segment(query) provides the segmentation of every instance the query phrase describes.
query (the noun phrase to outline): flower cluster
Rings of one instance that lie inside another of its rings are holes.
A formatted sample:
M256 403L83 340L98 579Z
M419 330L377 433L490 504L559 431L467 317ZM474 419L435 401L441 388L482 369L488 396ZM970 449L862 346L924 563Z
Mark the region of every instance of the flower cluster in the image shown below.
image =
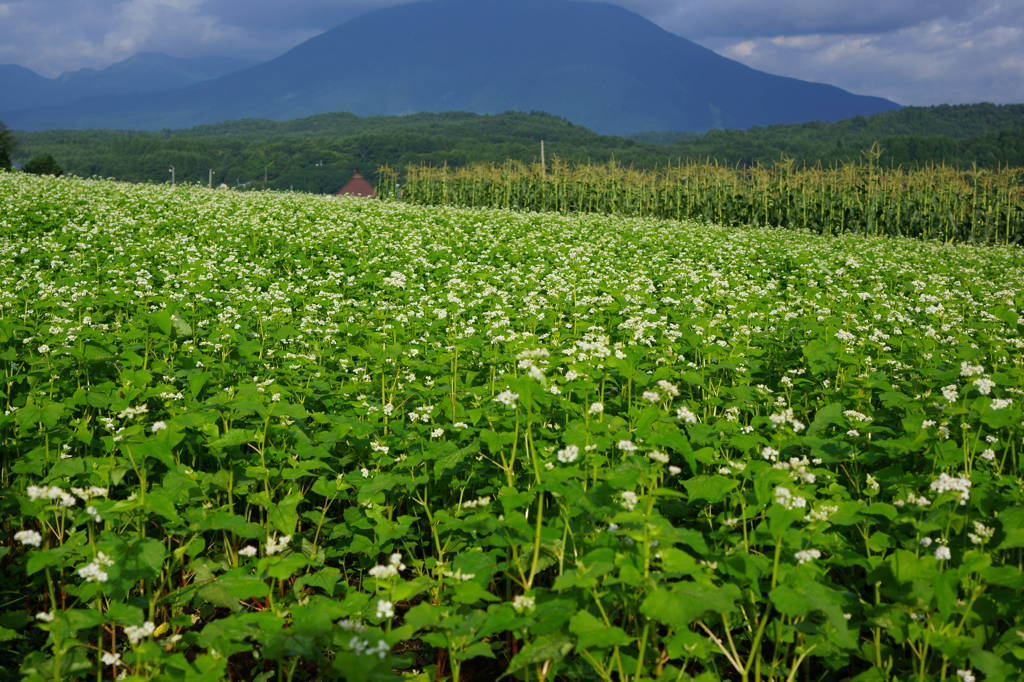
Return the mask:
M96 555L93 561L82 567L78 571L79 576L88 582L106 582L109 576L105 569L113 566L115 562L108 556L104 552L100 551Z
M383 565L376 565L369 570L369 574L373 577L379 579L387 579L399 575L401 571L406 569L405 565L402 561L402 555L396 552L390 555L388 563Z

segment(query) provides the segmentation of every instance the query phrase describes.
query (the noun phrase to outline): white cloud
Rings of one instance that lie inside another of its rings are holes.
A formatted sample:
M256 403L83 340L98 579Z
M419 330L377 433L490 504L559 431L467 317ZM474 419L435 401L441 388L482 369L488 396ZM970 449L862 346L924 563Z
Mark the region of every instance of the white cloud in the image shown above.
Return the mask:
M769 37L783 35L883 33L916 25L925 21L943 18L962 19L976 13L981 8L994 0L859 0L855 3L844 0L683 0L621 0L620 4L641 13L669 29L690 37Z
M996 27L972 30L950 20L935 20L886 35L843 35L779 36L738 41L722 39L706 42L710 48L755 68L808 80L834 84L857 93L882 96L904 104L930 105L979 102L1024 103L1024 55L1006 52L1009 45L1020 44L1021 30L1011 27Z

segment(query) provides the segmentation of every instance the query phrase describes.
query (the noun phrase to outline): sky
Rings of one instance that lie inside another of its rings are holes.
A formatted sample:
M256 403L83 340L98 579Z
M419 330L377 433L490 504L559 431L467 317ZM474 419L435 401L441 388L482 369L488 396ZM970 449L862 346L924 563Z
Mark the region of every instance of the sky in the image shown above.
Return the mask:
M763 71L813 81L830 83L856 93L885 97L904 105L954 104L975 102L1024 103L1024 0L612 0L614 4L633 10L669 31L695 41L723 55ZM160 51L179 57L221 55L263 60L273 58L306 39L368 11L410 0L0 0L0 63L20 64L48 77L84 67L101 68L141 51Z

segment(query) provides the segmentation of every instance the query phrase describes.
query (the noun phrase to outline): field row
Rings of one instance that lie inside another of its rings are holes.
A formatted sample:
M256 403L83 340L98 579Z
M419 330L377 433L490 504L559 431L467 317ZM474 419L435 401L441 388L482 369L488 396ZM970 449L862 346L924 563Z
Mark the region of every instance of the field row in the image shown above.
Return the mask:
M450 205L503 208L526 211L595 212L615 215L704 221L733 226L779 226L830 234L854 233L872 236L901 236L943 241L995 244L1024 244L1024 176L1020 169L962 171L951 167L933 167L911 170L879 168L875 163L849 164L832 168L794 168L791 159L769 167L733 168L716 164L684 164L655 171L643 171L616 165L571 165L555 161L550 171L514 162L455 169L444 167L408 167L397 189L398 176L388 169L382 169L381 195L393 196L399 188L403 201L425 205Z
M0 569L0 666L30 679L405 679L638 680L1014 680L1024 660L1024 461L1024 252L1010 247L981 248L905 240L589 215L523 214L269 193L237 193L0 174Z

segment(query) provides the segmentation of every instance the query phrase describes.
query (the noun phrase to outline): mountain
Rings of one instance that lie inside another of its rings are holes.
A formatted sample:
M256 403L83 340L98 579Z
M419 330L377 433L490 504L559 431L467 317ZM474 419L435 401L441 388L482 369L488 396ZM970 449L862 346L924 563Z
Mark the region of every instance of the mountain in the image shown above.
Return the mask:
M21 66L9 64L0 64L0 111L15 107L29 107L42 106L60 102L54 98L58 88L54 80L45 78L34 72Z
M162 53L140 53L100 70L86 69L63 73L55 78L46 78L28 69L14 65L0 65L0 111L6 110L53 107L69 104L83 98L158 92L181 88L220 77L228 73L252 66L251 61L225 57L177 58Z
M68 107L0 114L13 127L27 129L102 127L149 129L174 128L246 117L288 119L331 111L346 111L361 115L401 115L418 112L467 111L482 113L542 110L604 133L624 134L647 130L705 130L813 120L827 121L899 108L888 100L851 94L836 87L767 74L725 58L615 5L574 0L432 0L377 10L310 39L272 61L181 90L146 96L90 98Z

